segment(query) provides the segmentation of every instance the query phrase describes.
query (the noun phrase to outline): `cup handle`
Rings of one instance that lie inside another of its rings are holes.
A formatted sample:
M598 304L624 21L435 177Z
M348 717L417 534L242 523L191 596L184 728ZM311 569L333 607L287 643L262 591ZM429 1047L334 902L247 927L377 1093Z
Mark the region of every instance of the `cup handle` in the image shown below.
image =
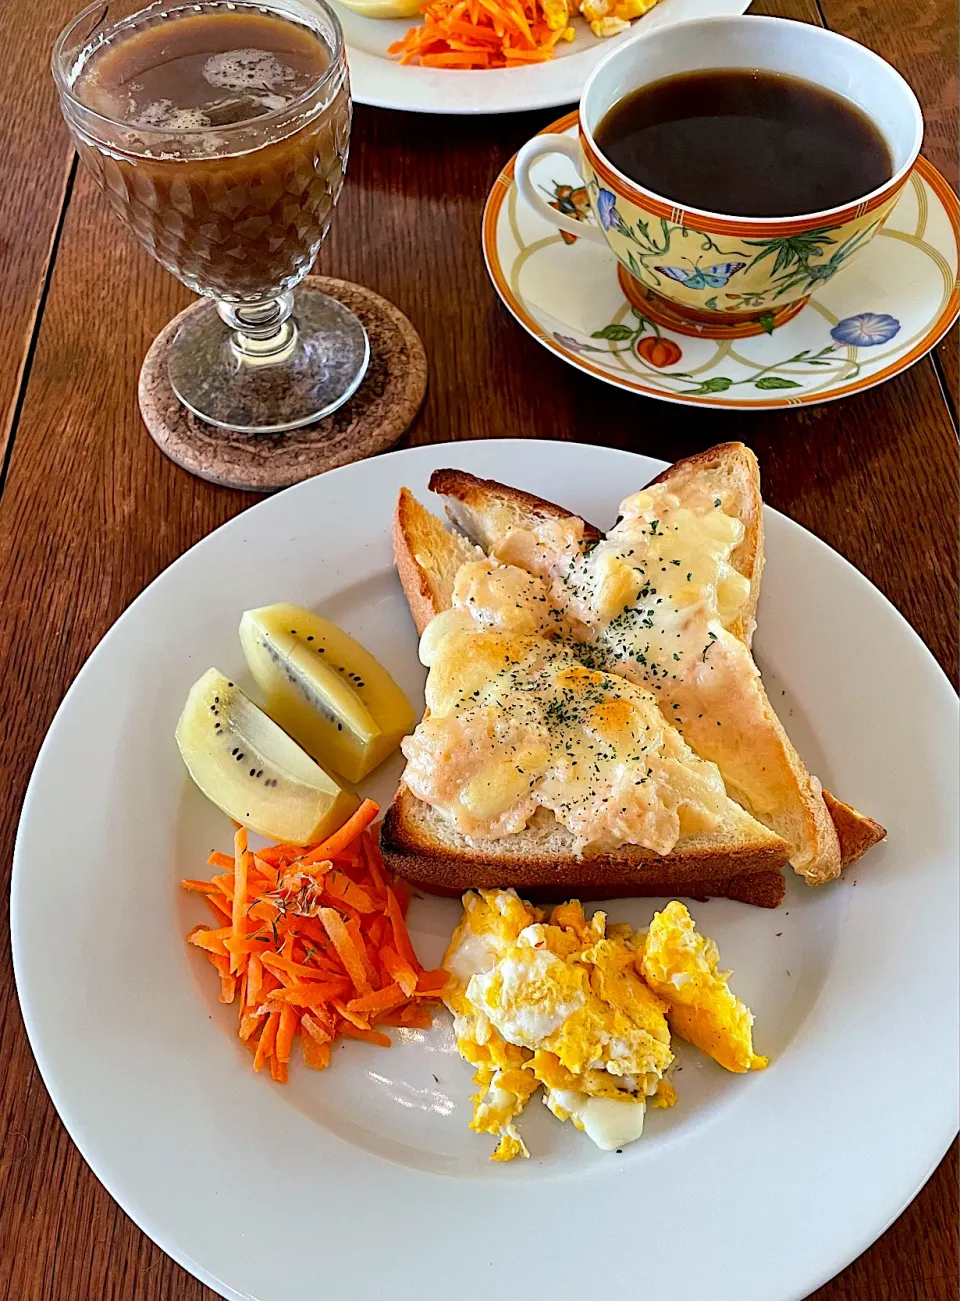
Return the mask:
M571 160L578 169L582 166L578 141L562 134L546 134L533 137L520 150L517 156L514 172L518 190L525 202L547 221L572 235L606 245L606 238L600 229L586 222L575 220L550 207L531 181L529 170L534 161L543 155L560 154Z

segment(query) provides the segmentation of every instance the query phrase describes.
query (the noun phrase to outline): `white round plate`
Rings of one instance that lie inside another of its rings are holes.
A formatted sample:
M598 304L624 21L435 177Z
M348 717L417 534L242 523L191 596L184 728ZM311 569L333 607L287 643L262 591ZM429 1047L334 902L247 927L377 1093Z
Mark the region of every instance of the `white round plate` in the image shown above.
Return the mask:
M344 5L332 0L344 30L353 99L362 104L421 113L448 114L500 114L560 106L578 102L583 85L597 63L615 46L634 35L677 22L745 13L751 0L663 0L617 38L595 39L583 19L575 19L576 38L571 44L558 43L556 57L545 63L518 68L477 71L433 69L410 65L402 66L386 50L420 20L376 20L359 16Z
M236 632L242 610L282 599L313 606L363 640L418 702L423 696L416 636L391 562L390 517L401 484L423 495L432 469L452 465L531 489L609 527L620 499L662 469L660 461L597 447L515 440L419 447L331 471L260 503L210 535L164 572L125 612L78 675L53 723L33 773L18 834L12 888L13 956L23 1015L44 1081L74 1141L113 1197L164 1250L226 1298L286 1301L452 1298L481 1290L498 1301L573 1301L605 1290L690 1301L797 1301L868 1246L914 1195L941 1157L957 1125L957 701L935 661L897 611L845 560L783 516L767 511L767 559L757 643L769 690L801 751L831 789L885 823L890 836L843 880L816 892L791 879L783 907L772 912L716 899L690 907L735 974L735 989L756 1012L756 1041L771 1068L743 1078L682 1047L676 1108L652 1113L643 1139L618 1154L603 1153L537 1105L522 1124L533 1158L503 1166L487 1160L493 1141L469 1132L471 1069L458 1058L445 1012L430 1032L400 1031L391 1051L349 1041L321 1075L294 1064L286 1087L256 1075L236 1033L236 1009L219 1005L216 975L183 936L205 913L177 882L201 874L208 851L229 846L231 827L187 779L172 731L190 684L212 664L247 681ZM456 901L415 899L409 918L423 961L437 961L460 912ZM657 901L611 902L610 916L644 925ZM367 793L388 800L400 769L399 755L369 782Z
M945 179L923 157L882 230L861 255L820 286L800 314L769 333L730 341L692 337L647 321L628 301L618 279L618 260L606 246L566 236L528 206L515 188L513 159L503 170L490 192L483 218L483 252L494 287L512 314L540 343L573 366L621 388L666 401L691 405L752 410L809 405L848 396L900 374L935 346L957 318L960 253L960 203ZM532 178L553 203L566 201L583 183L569 159L558 155L541 157L532 167ZM577 115L574 111L543 130L577 136ZM667 350L649 351L657 334L674 345Z

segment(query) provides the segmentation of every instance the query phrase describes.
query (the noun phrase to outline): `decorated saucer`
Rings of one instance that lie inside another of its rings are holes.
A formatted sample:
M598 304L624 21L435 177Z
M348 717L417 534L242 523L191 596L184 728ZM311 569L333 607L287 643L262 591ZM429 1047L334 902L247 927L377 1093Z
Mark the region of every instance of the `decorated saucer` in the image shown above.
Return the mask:
M806 405L847 397L899 374L935 346L957 318L960 257L960 204L945 179L922 157L883 229L856 259L825 279L819 266L817 287L804 308L780 322L771 317L759 334L740 338L711 338L684 321L671 321L639 296L608 247L556 230L523 201L514 182L514 159L504 168L489 194L483 218L483 246L487 267L499 295L516 319L544 346L574 366L622 388L671 402L745 409L764 409ZM577 220L592 221L582 180L566 157L552 154L533 163L532 177L552 206ZM543 129L577 137L576 111ZM801 271L806 249L784 249ZM709 268L719 281L723 268Z

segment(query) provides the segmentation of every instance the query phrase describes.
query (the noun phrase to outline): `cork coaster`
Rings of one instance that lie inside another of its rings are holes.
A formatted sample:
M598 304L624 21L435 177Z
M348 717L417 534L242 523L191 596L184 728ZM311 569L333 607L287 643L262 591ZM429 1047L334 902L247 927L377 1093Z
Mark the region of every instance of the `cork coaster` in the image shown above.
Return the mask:
M222 429L199 420L178 402L167 375L167 352L182 319L202 305L196 303L174 318L155 339L145 358L139 380L139 404L146 427L161 450L179 466L204 479L223 486L261 492L273 491L392 447L410 426L423 400L428 380L424 347L412 324L393 304L363 286L328 277L308 277L309 284L342 302L360 318L369 336L371 354L367 372L355 395L343 406L320 422L281 434L244 434Z

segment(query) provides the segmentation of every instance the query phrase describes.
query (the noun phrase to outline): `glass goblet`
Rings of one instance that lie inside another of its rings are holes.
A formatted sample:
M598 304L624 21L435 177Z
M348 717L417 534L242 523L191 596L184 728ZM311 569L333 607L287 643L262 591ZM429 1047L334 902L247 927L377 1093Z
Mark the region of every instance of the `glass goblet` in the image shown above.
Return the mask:
M181 402L201 419L226 428L251 433L277 432L317 421L354 394L369 363L369 342L360 320L342 304L301 281L316 259L342 188L348 152L352 107L340 23L324 0L205 0L187 5L161 0L144 8L141 0L97 0L63 31L53 51L53 70L64 115L80 157L118 216L158 261L205 301L186 316L169 348L170 383Z

